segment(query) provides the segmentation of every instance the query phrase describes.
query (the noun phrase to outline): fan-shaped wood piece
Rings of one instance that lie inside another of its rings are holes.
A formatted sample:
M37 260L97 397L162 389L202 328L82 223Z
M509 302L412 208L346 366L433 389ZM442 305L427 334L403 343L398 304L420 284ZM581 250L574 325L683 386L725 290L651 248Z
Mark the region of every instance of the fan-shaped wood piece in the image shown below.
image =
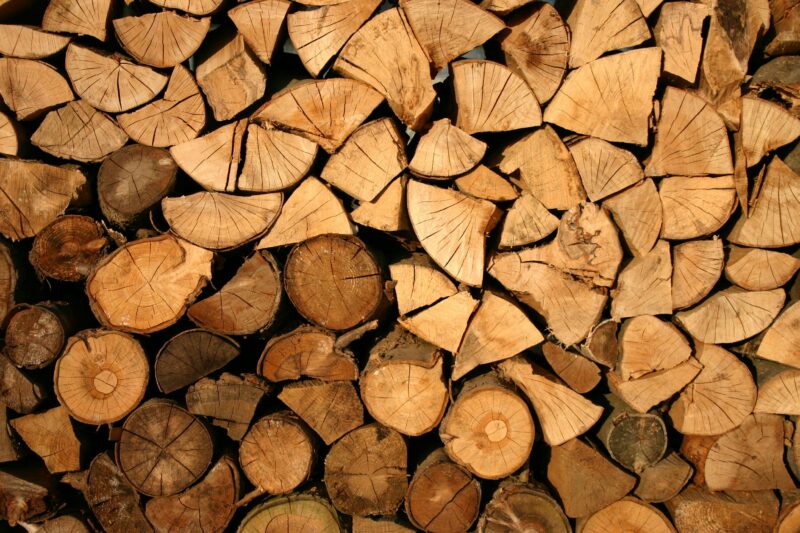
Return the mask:
M216 11L222 4L224 0L148 0L153 4L165 8L180 10L193 15L209 15Z
M516 305L490 291L485 291L480 305L470 321L457 352L451 378L456 381L478 366L510 358L542 342L544 338L536 327Z
M0 158L0 215L0 233L14 241L35 236L67 208L73 198L77 196L79 190L86 182L84 175L77 168L64 168L37 162L4 158Z
M543 121L558 125L569 130L614 142L630 143L645 146L648 141L648 123L652 110L652 101L661 67L661 50L657 48L646 48L630 51L592 61L570 73L546 109Z
M331 381L358 379L359 369L352 353L344 349L333 333L318 327L305 325L282 335L270 339L265 347L257 364L257 373L273 383L307 377Z
M669 415L675 428L681 433L689 435L719 435L734 429L751 413L756 402L757 389L750 371L737 357L721 347L710 344L696 343L696 358L704 366L693 382L689 384L670 408Z
M791 168L775 156L769 164L756 204L751 210L748 217L741 216L728 236L730 242L744 246L775 248L787 246L800 242L800 221L797 216L800 211L800 178Z
M359 28L368 20L379 4L379 0L349 0L313 9L297 11L287 16L287 23L289 36L303 64L312 76L317 77L331 60Z
M690 176L732 174L733 168L730 144L724 122L711 106L700 98L680 89L667 87L662 100L662 106L653 148L645 169L646 176L679 175Z
M615 195L605 199L603 206L611 212L616 223L620 229L627 244L634 256L641 256L648 253L654 246L661 232L662 220L662 207L661 200L653 180L648 178Z
M160 68L173 67L185 61L195 53L203 41L209 29L211 19L207 17L198 19L183 16L171 11L160 12L114 19L113 24L117 38L124 49L140 63Z
M63 50L69 43L72 37L48 32L38 28L29 26L12 24L1 24L0 29L0 54L9 57L14 57L28 59L42 59L56 54Z
M150 68L138 65L117 54L113 54L72 43L67 50L65 60L66 71L78 96L99 110L112 113L124 112L148 102L154 98L167 84L168 77Z
M484 263L484 248L486 235L494 224L497 213L496 207L489 202L470 198L456 191L441 188L413 180L408 183L407 204L409 216L416 235L425 250L437 264L458 281L473 286L482 286Z
M767 330L756 352L758 357L791 366L800 369L800 328L796 327L800 319L800 303L795 302L788 306Z
M668 2L660 10L658 21L654 29L655 42L664 50L664 72L692 84L696 81L703 44L703 23L708 16L709 10L706 5L689 2Z
M306 422L320 437L328 446L350 431L363 425L364 421L363 405L353 384L348 381L338 381L305 380L286 385L277 397Z
M695 304L705 297L716 284L720 277L725 263L724 258L723 242L718 237L711 239L686 242L673 247L672 304L674 309L681 309Z
M620 191L642 180L643 174L641 167L634 155L628 151L617 147L603 140L589 137L579 141L569 147L570 152L580 175L584 188L592 201L598 201L610 195Z
M394 290L400 315L405 315L412 311L432 304L442 299L456 294L457 290L452 281L432 264L426 255L417 254L407 259L390 265L389 268L392 279L395 283Z
M65 106L48 114L31 137L31 142L44 151L56 157L84 162L98 162L127 143L129 137L108 116L96 110L85 101L81 100L69 103Z
M584 200L586 196L577 168L570 152L549 124L521 138L504 149L501 155L499 169L506 174L519 173L523 186L549 209L568 210Z
M159 147L167 147L183 143L195 138L206 123L206 112L203 98L191 73L183 65L177 65L171 75L163 98L155 101L135 111L117 116L120 125L133 140L145 145Z
M361 202L359 206L350 213L353 222L387 232L406 231L412 229L406 212L405 201L408 177L404 175L394 179L372 202Z
M205 376L223 367L239 355L239 345L230 338L200 329L190 329L182 332L168 340L159 351L156 357L154 367L154 374L159 390L164 393L168 394L194 383Z
M100 41L106 41L108 24L114 5L113 0L50 0L42 21L42 28L47 31L64 32L94 37Z
M704 366L693 357L671 368L655 371L636 379L624 380L616 372L608 372L607 377L608 385L611 391L636 411L640 413L646 413L658 404L667 400L676 394L694 380Z
M743 248L736 246L731 246L728 260L725 270L725 277L733 283L747 290L769 290L781 287L787 283L800 268L800 260L788 254L780 252L753 248Z
M101 261L87 280L86 289L93 311L101 323L123 330L145 334L163 329L176 322L211 277L211 262L214 253L164 234L164 236L133 241L118 249Z
M328 500L319 497L306 494L275 497L253 507L242 520L238 530L243 533L278 533L287 529L294 531L314 531L320 533L341 533L342 531L337 513Z
M601 56L606 52L636 46L652 36L636 0L615 0L611 2L596 2L592 0L579 0L573 8L567 21L571 31L571 41L569 55L569 66L575 69Z
M487 144L471 136L457 126L452 125L449 119L442 119L435 122L429 131L422 136L416 148L414 155L409 163L409 168L413 173L423 177L435 179L447 179L472 170L482 160L487 148Z
M212 192L199 192L188 196L163 198L162 203L163 214L173 232L178 236L196 245L213 250L220 250L234 248L251 241L266 231L272 224L280 211L283 196L279 193L273 193L248 196L241 196Z
M620 355L617 368L623 380L636 379L652 372L671 368L687 360L692 354L692 350L685 338L676 327L653 316L643 315L625 321L621 328L619 336Z
M675 318L693 337L701 342L719 344L738 342L758 334L769 326L781 310L785 300L785 293L781 288L768 291L747 291L734 286L714 294L699 305L689 310L676 313Z
M554 343L547 341L542 346L543 355L554 372L573 390L581 394L586 394L595 388L599 383L601 379L599 366L588 358L575 352L567 350Z
M797 139L800 135L800 119L773 102L757 98L746 97L742 99L742 114L740 128L742 139L743 147L748 167L755 165L768 153Z
M670 247L668 241L660 240L648 254L633 258L620 273L617 279L616 287L612 292L611 316L615 319L643 315L671 314L673 307L671 300L671 287L672 269Z
M383 97L368 85L360 81L336 78L303 82L288 88L276 94L253 115L252 119L269 123L289 130L317 143L329 153L335 152L347 138L372 112L382 102Z
M348 235L354 234L353 228L340 200L321 182L313 177L308 177L294 190L284 204L279 215L271 229L259 242L255 248L259 249L268 248L297 243L325 233Z
M523 77L534 93L538 102L542 104L550 100L560 85L566 70L569 58L570 32L555 7L544 2L535 2L531 8L514 15L508 21L510 32L500 40L507 66Z
M508 210L502 228L499 245L502 248L510 248L534 243L545 238L559 227L559 220L546 209L538 199L529 193L524 192Z
M353 35L341 52L333 67L338 73L367 83L385 96L391 108L401 121L414 130L419 130L427 123L432 111L435 95L432 85L428 58L413 33L400 8L391 8L375 16Z
M400 5L406 18L420 44L437 70L444 68L454 59L483 44L505 27L502 20L467 0L401 0Z
M11 118L0 112L0 154L14 156L19 155L20 148L23 141L24 134L16 123Z
M11 254L9 246L4 243L0 243L0 322L5 321L9 311L14 306L17 287L18 274L14 259Z
M251 124L247 126L246 155L237 184L239 190L253 192L273 192L290 188L308 174L319 150L315 143L303 137L268 127L264 128L256 124Z
M708 235L717 231L726 223L736 206L736 191L732 176L724 176L715 178L695 177L673 177L663 179L660 184L659 195L661 199L663 218L660 237L668 239L689 239Z
M457 352L467 329L469 320L479 303L466 291L462 291L412 315L398 318L398 323L411 332L430 343L453 353Z
M256 0L237 5L227 12L237 29L239 34L243 37L248 46L263 63L270 64L282 30L286 16L291 4L283 0Z
M400 174L406 167L405 138L398 130L393 120L386 117L363 125L356 129L337 153L331 155L320 175L324 180L353 197L362 201L372 201L384 190L391 180Z
M791 369L777 371L775 375L763 380L759 377L758 397L753 411L757 413L769 413L795 416L800 415L800 370Z
M45 63L33 60L10 58L0 58L0 95L5 103L16 115L17 120L29 120L37 118L43 113L74 99L74 96L67 80L53 67Z
M456 179L455 183L458 190L472 196L483 199L496 202L501 202L515 200L519 195L515 188L505 179L501 176L487 167L481 164L468 173Z
M458 111L457 126L469 133L506 131L540 126L542 118L539 104L532 91L521 77L502 64L484 60L462 60L454 63L450 66Z
M220 127L205 135L174 146L170 149L170 153L179 167L206 190L228 192L236 191L238 171L244 134L247 126L247 119L242 119Z
M625 498L600 510L587 518L578 520L578 530L582 533L609 533L617 531L647 531L653 533L677 533L675 529L667 517L658 509L635 498Z

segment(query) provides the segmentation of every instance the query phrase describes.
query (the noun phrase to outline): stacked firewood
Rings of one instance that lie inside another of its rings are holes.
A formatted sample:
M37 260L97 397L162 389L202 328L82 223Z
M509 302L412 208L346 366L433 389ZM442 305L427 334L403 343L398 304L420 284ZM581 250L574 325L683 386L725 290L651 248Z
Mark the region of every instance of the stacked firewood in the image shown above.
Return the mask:
M580 0L552 3L519 0L250 0L0 0L0 518L17 530L48 532L402 532L759 533L800 531L800 281L800 54L800 4L786 0Z

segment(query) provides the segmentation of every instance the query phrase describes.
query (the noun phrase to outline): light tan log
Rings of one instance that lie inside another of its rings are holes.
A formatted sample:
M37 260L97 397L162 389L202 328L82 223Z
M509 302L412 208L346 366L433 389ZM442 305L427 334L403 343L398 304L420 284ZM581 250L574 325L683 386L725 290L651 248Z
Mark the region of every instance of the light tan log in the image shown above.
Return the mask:
M500 202L513 200L519 197L517 190L504 178L484 165L480 164L471 171L455 180L456 186L460 191L475 197L491 201Z
M353 355L340 342L344 335L338 341L335 335L321 328L310 326L301 326L288 333L270 339L264 349L257 365L258 373L270 381L275 382L298 379L303 376L330 381L358 379L359 370Z
M567 22L571 30L571 40L569 62L570 68L577 68L599 57L607 52L632 47L650 38L651 34L641 10L636 0L615 0L614 2L598 3L587 0L579 0L571 11Z
M106 41L108 27L114 5L113 0L50 0L42 21L42 28L47 31L72 33L79 35L87 35L95 38L100 41Z
M249 47L261 61L267 64L271 62L274 51L277 45L284 20L291 4L283 0L269 0L263 1L259 0L242 3L228 10L227 14L231 19Z
M664 51L664 72L691 84L696 81L703 44L703 24L708 15L709 10L705 5L688 2L670 2L662 6L658 17L658 21L653 31L656 42Z
M262 127L256 124L250 124L247 128L245 158L237 183L238 190L253 192L273 192L287 189L293 186L308 174L315 159L318 149L316 143L300 136L269 127Z
M325 444L329 445L350 431L364 424L364 409L354 386L350 382L344 381L327 382L318 380L308 380L286 385L277 397L291 409L318 434Z
M642 180L643 176L641 166L631 152L615 146L601 139L590 137L579 140L568 147L572 155L585 190L592 201L599 201L632 185Z
M74 99L72 91L66 79L53 67L45 63L33 60L10 58L0 58L0 95L5 103L15 114L17 120L24 121L38 118L46 112ZM36 80L35 84L29 84L27 80Z
M72 37L48 32L38 28L24 25L10 24L2 24L0 28L0 52L5 56L26 59L42 59L56 54L63 50L69 43Z
M208 378L202 378L187 389L185 398L188 411L195 415L208 417L213 425L223 428L231 440L241 441L247 431L261 400L272 390L261 380L252 374L245 374L241 377L225 372L218 379Z
M457 352L467 329L469 320L478 305L478 301L473 298L468 291L460 291L455 294L433 305L414 314L398 318L398 323L403 327L428 342L453 353Z
M186 60L197 51L209 31L211 19L207 17L198 19L180 15L172 11L161 11L161 12L118 18L113 21L116 37L124 49L140 63L159 68L175 67Z
M395 283L394 290L400 316L430 305L440 300L456 294L457 288L449 278L436 268L427 256L423 254L415 254L409 258L390 265L389 267L391 278Z
M340 524L338 515L329 501L320 497L306 494L275 497L253 507L242 520L238 529L244 533L257 532L276 533L287 528L300 531L304 529L326 533L342 533L344 530Z
M48 470L53 474L80 470L81 443L76 436L67 411L64 407L59 406L37 414L31 414L12 420L11 425L29 448L42 458Z
M632 259L619 274L616 287L612 292L611 312L612 318L617 319L634 316L649 315L670 314L673 308L671 300L672 286L671 288L672 270L670 247L668 241L661 240L646 254Z
M648 178L604 200L603 206L611 212L615 222L620 229L628 247L635 256L641 256L646 254L652 249L659 237L662 225L662 207L661 200L653 180Z
M599 367L588 358L581 355L565 349L549 341L542 345L543 355L554 372L572 389L581 394L585 394L594 389L601 379Z
M503 248L508 248L535 243L545 238L558 228L559 222L557 218L547 210L539 200L530 193L524 192L507 211L502 227L499 246Z
M606 376L610 390L638 412L645 413L658 404L670 398L680 391L695 379L703 367L693 356L689 359L671 368L652 372L636 379L624 380L615 372L609 372Z
M627 320L623 323L619 335L620 356L617 366L617 370L623 380L639 378L652 372L671 368L687 360L692 354L692 350L686 339L676 327L670 323L661 320L653 316L644 315Z
M692 177L680 177L676 176L662 179L659 190L663 209L663 222L660 237L668 239L691 239L711 234L719 230L728 220L736 206L736 191L732 176L724 176L716 178Z
M242 120L231 122L212 131L200 137L176 145L170 148L170 154L181 169L206 190L226 192L232 192L236 189L239 164L242 156L242 144L248 121Z
M725 263L723 241L716 236L711 239L691 241L679 244L673 247L672 252L673 273L672 280L672 301L673 309L681 309L695 304L707 296L719 280Z
M411 225L406 211L405 200L407 193L407 183L409 178L405 175L401 175L393 180L372 202L361 202L359 206L350 213L351 220L358 224L387 232L410 231Z
M729 531L741 530L756 533L772 533L778 516L779 502L773 491L733 491L722 493L713 493L698 485L690 485L677 496L665 503L680 533L713 533L720 530Z
M755 248L744 248L736 246L731 246L725 272L726 279L745 289L758 291L763 290L771 290L786 285L800 268L800 260L788 254L780 252Z
M627 531L644 530L654 533L676 533L675 529L667 517L655 507L632 497L626 497L593 514L587 518L578 520L576 531L580 533L602 533L614 531Z
M445 118L434 122L431 128L421 136L412 158L409 163L409 170L419 176L432 179L447 179L470 171L476 167L483 157L487 149L486 143L475 138L459 127L451 124L450 120Z

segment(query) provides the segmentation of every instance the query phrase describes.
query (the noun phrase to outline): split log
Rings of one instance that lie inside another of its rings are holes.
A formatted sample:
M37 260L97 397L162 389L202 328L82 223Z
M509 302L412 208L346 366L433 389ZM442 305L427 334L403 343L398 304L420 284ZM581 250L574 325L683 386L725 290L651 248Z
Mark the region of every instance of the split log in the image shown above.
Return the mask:
M245 159L236 185L240 191L257 192L273 192L288 189L298 183L309 173L318 151L317 144L303 137L268 127L262 127L256 124L250 124L247 128ZM264 0L254 3L263 4Z
M117 39L123 48L140 63L159 68L173 67L185 61L195 53L205 38L210 26L210 17L197 19L180 15L170 10L136 16L131 16L114 19L113 25ZM171 36L170 40L165 36Z
M667 239L690 239L709 235L719 230L728 220L736 206L736 190L732 175L714 178L698 177L671 177L661 180L659 191L663 209L663 222L661 230L661 237Z
M579 0L572 9L567 22L571 30L571 41L569 53L569 66L574 69L598 58L607 52L633 47L649 39L651 34L641 10L636 0L620 0L616 2L598 3L587 0Z
M45 63L33 60L10 58L0 58L0 95L5 103L15 114L17 120L22 121L35 119L54 108L73 100L74 96L66 79L53 67Z
M93 312L100 322L110 327L137 333L148 333L160 330L176 322L211 277L211 252L164 234L163 236L133 241L116 250L100 262L87 280L86 289Z
M412 311L428 306L457 293L457 288L447 276L440 272L424 254L418 254L389 266L391 278L395 282L394 291L400 315L405 315Z
M648 253L655 245L661 232L662 222L662 207L661 200L653 180L648 178L604 200L603 206L612 213L614 221L620 229L628 247L634 256L642 256Z
M617 147L601 139L589 137L570 145L569 149L579 173L585 190L592 201L599 201L630 186L635 184L643 179L642 167L631 152Z
M266 345L257 364L258 374L272 382L278 382L308 377L329 381L358 379L359 370L353 354L340 345L335 335L323 329L311 326L301 326L291 332L271 338Z
M800 311L800 305L796 302L789 305L772 324L762 338L756 351L758 357L797 368L800 368L800 335L798 335L797 322Z
M49 476L45 470L33 465L27 465L22 469L17 466L0 471L0 519L8 522L7 530L23 525L24 521L38 521L52 515L55 509L60 503L60 495L53 478Z
M155 497L174 495L187 488L200 478L210 466L213 450L211 438L207 429L198 419L171 401L153 398L138 408L125 420L116 449L117 462L128 481L142 494Z
M370 351L369 359L359 381L362 401L370 414L376 421L405 435L418 436L435 429L444 415L449 396L443 373L444 360L441 351L400 328L396 327L388 335L378 341Z
M137 340L126 334L108 330L85 330L68 339L63 354L56 363L54 374L54 388L59 401L68 411L71 416L80 422L97 425L115 422L127 416L143 399L149 378L149 365L145 353Z
M328 445L336 441L345 434L364 424L364 408L354 386L350 382L344 381L327 382L318 380L305 380L299 382L286 385L278 396L280 400L299 416Z
M758 372L758 397L753 411L757 413L766 413L792 415L800 415L800 397L797 393L800 382L800 371L788 368L784 366L765 361L757 360L756 365Z
M6 317L3 354L16 365L21 368L36 369L45 367L53 363L61 354L68 336L72 334L76 320L70 313L70 308L62 302L43 302L35 305L19 304L11 309Z
M0 352L0 402L13 411L22 414L29 414L33 412L47 399L48 391L34 378L16 368L8 358Z
M680 309L692 306L707 296L719 280L722 273L725 262L722 239L715 237L711 239L692 241L679 244L672 248L673 255L672 260L673 267L672 284L672 301L673 309Z
M693 474L693 468L677 452L672 452L663 459L649 467L639 474L639 481L634 492L636 496L649 503L659 503L671 500L686 486Z
M609 394L608 398L612 409L598 430L598 436L602 441L611 458L628 470L640 474L660 461L666 452L667 448L667 429L662 418L658 415L653 413L637 413L626 406L618 399Z
M41 523L39 528L37 529L37 533L90 533L90 530L84 522L74 516L68 515L60 515L58 517L46 520L45 522Z
M473 298L468 291L460 291L458 293L412 315L398 318L398 323L403 327L426 341L452 353L457 353L467 328L469 320L478 305L478 301Z
M42 458L48 470L53 474L80 470L81 443L76 436L67 411L64 407L56 407L42 413L32 414L17 418L11 421L11 425L30 449Z
M238 343L232 339L212 332L200 329L189 329L176 335L166 342L157 354L154 365L154 374L157 386L164 393L168 394L194 383L203 377L223 367L239 355L240 351Z
M512 481L502 483L486 506L478 523L477 532L482 533L519 533L540 528L552 533L570 533L572 529L568 519L557 502L544 490L536 486Z
M93 37L100 41L106 41L108 27L112 13L113 0L50 0L42 20L42 28L47 31L73 33L79 35L85 35Z
M703 24L708 15L709 9L705 5L688 2L670 2L662 6L654 32L656 43L664 50L664 73L691 84L696 81L703 45Z
M693 483L699 485L705 485L705 461L709 451L719 437L720 436L702 436L684 435L681 440L680 453L690 462L694 469Z
M690 485L676 497L666 502L667 507L678 531L682 533L712 533L720 531L737 531L759 533L771 533L778 518L779 501L772 491L757 491L753 492L735 491L720 493L713 493L698 485Z
M589 333L585 340L579 347L581 354L593 361L609 368L613 370L617 364L619 352L618 340L617 335L619 323L609 319L598 323Z
M236 510L236 504L241 492L241 484L238 470L232 459L223 456L209 471L207 475L196 485L177 495L152 498L146 504L145 515L157 532L162 533L178 530L223 531L230 522Z
M417 527L425 531L440 533L466 533L477 518L479 513L481 497L480 483L464 468L448 460L446 455L442 449L437 449L426 457L418 466L408 486L408 491L405 497L405 509L410 521Z
M266 1L253 1L239 4L228 11L228 15L249 47L262 62L269 64L276 48L284 20L290 7L290 3L282 0L268 0Z
M225 429L229 438L236 441L241 441L250 426L256 410L264 396L268 394L270 390L268 386L255 376L251 374L246 374L240 377L224 372L218 379L202 378L188 388L185 398L187 409L192 414L210 418L212 424Z
M797 501L789 504L784 503L781 508L781 513L775 528L775 533L790 533L800 528L800 505Z
M746 97L742 99L742 113L740 129L742 136L742 143L748 168L760 162L766 154L797 139L800 135L800 118L794 117L787 111L777 104L757 98Z
M617 370L623 380L635 379L656 371L670 369L687 360L692 354L692 350L686 339L676 327L653 316L643 315L625 321L621 328L619 335L620 356L617 365Z
M612 291L611 314L612 318L616 320L627 317L647 315L670 314L674 308L671 301L672 285L672 268L669 242L660 239L647 254L634 258L622 269L617 278L617 287Z
M676 533L675 529L667 517L655 507L632 497L627 497L604 508L585 519L579 519L577 529L578 533L600 533L612 531L627 531L644 530L654 533Z
M352 533L412 533L417 530L410 526L407 526L405 521L394 519L390 517L382 518L373 518L353 516L352 523Z
M224 0L149 0L149 2L160 7L180 10L195 15L208 15L216 12L223 3Z
M658 404L667 400L680 391L695 379L703 367L693 356L689 359L669 369L655 371L636 379L624 380L615 372L607 372L607 380L610 390L639 413L645 413Z
M508 248L535 243L547 237L559 227L559 220L549 212L539 200L531 194L524 192L508 210L502 226L499 244L500 248Z
M588 516L621 499L633 489L635 478L620 470L601 454L577 438L558 446L553 447L547 470L547 478L557 491L567 516L573 518Z
M15 461L24 457L25 453L24 448L17 437L12 433L8 418L9 411L5 404L0 404L0 463L6 463Z
M601 380L600 369L596 364L586 357L568 350L548 341L541 346L543 354L553 371L572 389L580 394L586 394L595 388Z
M205 189L212 191L231 192L235 191L243 139L247 125L247 120L243 119L220 127L205 135L174 146L170 150L170 154L180 168Z
M467 469L476 476L486 479L499 479L510 475L525 464L529 457L535 433L534 423L526 403L511 389L489 374L465 382L440 425L439 433L449 458Z
M19 125L13 121L10 117L0 112L0 154L12 156L16 156L20 155L20 149L24 147L25 136Z
M344 531L340 524L338 515L328 500L315 496L303 494L299 495L284 496L273 498L254 507L242 520L238 530L244 533L279 533L288 529L292 531L317 531L321 533L339 533Z
M325 459L325 468L324 479L326 488L334 505L339 511L347 514L363 516L376 514L387 515L396 512L404 498L408 486L407 473L407 446L401 435L393 430L377 424L370 424L351 431L333 445Z
M421 136L413 157L408 165L410 171L421 177L432 179L448 179L474 169L486 153L487 145L458 127L451 124L450 120L445 118L434 122L431 128Z
M245 475L259 493L280 494L291 492L310 477L315 458L314 440L306 426L294 415L288 411L281 411L262 418L255 422L244 437L239 448L239 461Z
M456 187L460 191L472 196L483 199L496 202L503 202L517 199L520 195L512 185L505 179L482 164L480 164L471 171L455 180Z
M102 225L90 217L79 215L63 215L54 220L39 232L34 240L29 257L30 262L40 276L63 281L77 282L85 279L98 262L105 254L110 242Z
M800 260L791 255L775 251L752 248L744 248L736 246L731 246L728 261L725 268L725 275L728 280L742 288L755 291L770 290L784 286L800 268Z
M24 25L10 24L2 24L0 28L0 54L9 57L15 57L25 59L43 59L57 54L65 49L70 42L72 37L48 32L38 28Z

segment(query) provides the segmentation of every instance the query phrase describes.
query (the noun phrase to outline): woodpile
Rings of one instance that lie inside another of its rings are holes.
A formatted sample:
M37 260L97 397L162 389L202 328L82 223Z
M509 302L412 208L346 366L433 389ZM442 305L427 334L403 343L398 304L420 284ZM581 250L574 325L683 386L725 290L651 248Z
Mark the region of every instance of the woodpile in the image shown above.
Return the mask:
M800 532L800 47L800 4L787 0L481 0L0 0L0 518L11 531L53 532L432 533L766 533Z

